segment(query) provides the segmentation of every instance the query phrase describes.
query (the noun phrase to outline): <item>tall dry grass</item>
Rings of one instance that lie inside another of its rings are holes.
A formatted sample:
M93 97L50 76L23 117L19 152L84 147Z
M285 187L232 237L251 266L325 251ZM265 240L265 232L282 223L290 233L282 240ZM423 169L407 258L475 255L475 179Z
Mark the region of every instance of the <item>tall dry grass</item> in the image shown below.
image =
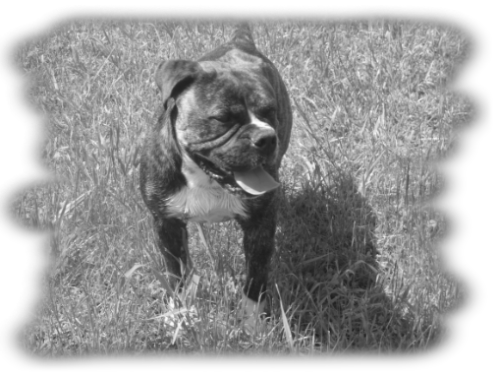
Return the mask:
M46 116L47 135L41 157L58 179L25 188L13 205L14 214L24 225L53 231L49 252L52 263L43 282L46 293L41 299L34 318L21 333L22 344L28 351L45 356L147 352L168 353L337 353L354 350L385 352L426 349L443 338L443 315L461 301L461 290L455 279L443 269L436 247L446 230L446 218L433 208L430 200L443 189L443 176L437 173L435 164L453 151L458 128L470 121L474 108L464 95L451 91L449 86L468 53L468 38L452 26L409 21L387 20L343 22L252 22L256 44L277 65L291 93L294 117L293 139L281 171L283 187L270 292L272 318L256 337L243 335L235 317L241 294L244 264L239 227L231 222L209 226L207 240L214 254L210 257L195 227L190 227L190 245L200 282L194 299L169 298L162 274L166 271L155 245L150 218L137 191L137 173L142 132L155 121L153 114L159 104L152 77L161 59L196 58L230 38L232 23L202 22L109 20L76 20L60 26L20 46L15 61L30 82L27 99Z

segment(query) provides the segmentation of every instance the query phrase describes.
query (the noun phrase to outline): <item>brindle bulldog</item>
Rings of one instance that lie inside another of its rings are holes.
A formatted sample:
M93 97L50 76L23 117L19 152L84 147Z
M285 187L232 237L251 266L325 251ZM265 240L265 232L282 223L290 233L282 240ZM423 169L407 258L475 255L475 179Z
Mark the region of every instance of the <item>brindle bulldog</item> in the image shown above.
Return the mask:
M140 167L140 188L145 202L153 216L159 247L165 258L168 272L178 282L183 280L188 258L186 221L213 222L234 219L238 221L244 233L243 245L246 261L247 278L243 290L242 310L245 330L252 331L259 315L265 310L265 296L270 260L275 248L274 241L277 211L278 171L283 156L288 147L292 124L292 115L287 90L274 64L256 49L248 24L242 24L236 30L232 39L196 61L184 60L171 60L160 63L156 75L156 81L161 93L161 111L157 124L149 129Z

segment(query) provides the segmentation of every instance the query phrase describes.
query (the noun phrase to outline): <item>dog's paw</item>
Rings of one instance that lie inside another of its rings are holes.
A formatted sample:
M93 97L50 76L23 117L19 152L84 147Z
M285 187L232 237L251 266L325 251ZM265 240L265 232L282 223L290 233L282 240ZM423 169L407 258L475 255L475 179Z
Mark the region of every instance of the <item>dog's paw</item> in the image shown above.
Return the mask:
M244 333L249 335L253 335L260 331L264 328L265 324L264 320L261 316L265 311L265 302L264 300L256 302L247 297L244 293L243 295L241 303L241 308L239 316L241 319L241 326Z

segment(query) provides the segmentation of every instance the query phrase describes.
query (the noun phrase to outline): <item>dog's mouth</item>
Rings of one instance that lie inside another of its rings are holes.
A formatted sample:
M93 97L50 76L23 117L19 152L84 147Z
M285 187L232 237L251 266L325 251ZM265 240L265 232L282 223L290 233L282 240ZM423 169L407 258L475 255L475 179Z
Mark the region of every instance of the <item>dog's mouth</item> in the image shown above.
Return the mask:
M254 169L248 171L240 172L234 172L234 177L236 182L244 191L253 195L260 195L272 190L276 189L279 185L279 183L275 181L273 177L266 172L260 165Z
M279 185L279 184L261 165L251 170L230 172L221 168L204 156L195 153L190 156L193 160L204 172L218 183L225 189L234 193L245 192L257 196L276 189Z

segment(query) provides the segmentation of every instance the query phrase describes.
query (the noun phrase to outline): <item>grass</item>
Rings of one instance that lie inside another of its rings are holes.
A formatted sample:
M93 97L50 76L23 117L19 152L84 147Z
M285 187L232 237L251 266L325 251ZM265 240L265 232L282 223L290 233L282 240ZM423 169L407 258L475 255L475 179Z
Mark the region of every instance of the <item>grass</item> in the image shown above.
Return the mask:
M287 84L293 103L294 125L291 147L283 162L281 205L269 295L272 317L256 336L250 338L241 331L235 314L241 297L244 264L239 227L233 223L209 225L207 238L214 255L210 257L195 227L190 225L190 247L200 282L194 299L184 300L175 293L171 298L161 274L166 271L155 244L150 217L137 190L139 152L144 129L155 121L154 113L159 103L152 77L161 59L196 58L231 37L232 23L202 22L109 20L71 20L20 46L14 59L29 81L28 101L45 115L47 134L41 158L58 178L23 190L12 205L16 218L26 226L53 231L49 252L52 263L43 281L46 294L41 298L33 319L21 333L21 342L28 352L49 357L95 354L185 353L206 354L264 353L275 354L324 354L357 351L384 353L426 350L443 339L443 316L461 302L461 286L445 270L436 249L447 228L443 214L434 209L431 201L444 187L435 165L453 151L458 128L470 121L475 110L467 98L448 87L468 55L468 38L452 26L409 21L381 20L346 22L253 22L254 36L259 49L275 62Z

